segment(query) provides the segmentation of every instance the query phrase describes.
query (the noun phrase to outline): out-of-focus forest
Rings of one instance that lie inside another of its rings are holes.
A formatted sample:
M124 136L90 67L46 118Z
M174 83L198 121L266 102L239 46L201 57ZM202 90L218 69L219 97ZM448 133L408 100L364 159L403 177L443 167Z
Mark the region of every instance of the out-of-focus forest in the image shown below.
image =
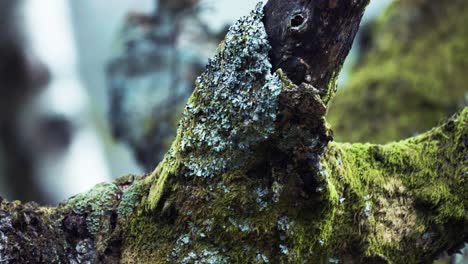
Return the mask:
M54 205L101 182L110 181L121 175L150 173L161 159L173 140L182 109L193 90L196 77L203 71L208 60L215 52L230 25L241 16L247 14L258 2L254 0L203 0L199 1L111 0L47 0L3 0L0 4L0 194L9 200L34 201L46 205ZM352 85L351 76L356 73L352 67L362 64L370 45L369 40L380 18L392 1L388 0L374 0L368 7L354 45L339 79L338 93ZM348 126L337 129L337 139L360 141L355 135L344 134ZM458 255L451 258L452 263L468 263L468 259ZM339 114L332 112L332 126L340 122ZM375 142L381 143L381 138L376 137ZM336 101L337 109L342 102Z

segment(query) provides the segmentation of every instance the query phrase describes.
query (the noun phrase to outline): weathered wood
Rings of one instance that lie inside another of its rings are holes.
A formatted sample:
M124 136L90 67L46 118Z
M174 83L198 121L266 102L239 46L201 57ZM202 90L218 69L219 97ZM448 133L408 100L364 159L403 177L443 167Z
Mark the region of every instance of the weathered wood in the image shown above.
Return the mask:
M349 52L358 29L363 14L364 8L370 1L362 0L357 1L349 0L340 1L336 0L270 0L265 7L265 25L272 48L270 55L274 69L281 68L295 84L299 85L303 82L311 84L318 89L325 102L329 100L334 92L335 87L329 88L330 81L337 77L343 63Z

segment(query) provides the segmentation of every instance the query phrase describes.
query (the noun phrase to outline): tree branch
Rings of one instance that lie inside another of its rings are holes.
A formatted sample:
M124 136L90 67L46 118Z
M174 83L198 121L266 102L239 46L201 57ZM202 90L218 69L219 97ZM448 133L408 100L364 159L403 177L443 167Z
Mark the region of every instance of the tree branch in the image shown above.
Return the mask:
M258 8L232 26L217 54L209 63L185 109L176 140L163 160L152 174L143 178L126 177L112 184L101 185L87 193L76 196L57 208L49 209L2 202L0 211L4 216L0 225L0 259L54 261L74 261L159 263L172 262L228 263L233 262L256 263L346 262L391 263L395 262L416 263L431 261L436 253L461 243L467 234L458 232L466 223L466 151L468 111L464 111L445 125L417 138L384 146L364 145L346 145L331 143L331 132L325 121L327 95L334 86L334 77L315 77L316 71L310 71L319 89L306 82L296 84L268 61L272 51L263 22L275 14L271 3L264 19L262 9ZM348 19L357 24L345 28L355 30L365 6L351 1L315 1L312 7L331 12L344 12L341 7L356 7ZM340 45L342 49L330 56L325 46L314 55L319 63L324 58L342 60L349 49L348 44ZM327 66L325 73L338 72L342 64L334 61L335 69ZM350 41L355 32L339 33ZM313 18L314 24L332 22ZM334 29L320 34L334 34L342 30ZM340 38L336 34L328 39Z
M365 263L429 263L445 250L452 254L463 247L468 238L467 222L468 218L466 209L468 204L466 175L468 166L466 156L468 152L468 129L466 125L468 120L468 107L441 126L414 138L385 145L331 143L323 160L338 201L333 222L334 237L336 242L334 252L358 253L368 257ZM355 256L350 255L347 259L351 261Z
M295 84L299 85L304 82L312 85L318 89L323 99L327 104L335 92L335 81L348 54L359 26L365 8L369 2L368 0L352 1L320 0L313 1L295 0L270 0L264 9L268 15L265 18L265 25L272 48L270 53L271 61L275 69L281 68Z

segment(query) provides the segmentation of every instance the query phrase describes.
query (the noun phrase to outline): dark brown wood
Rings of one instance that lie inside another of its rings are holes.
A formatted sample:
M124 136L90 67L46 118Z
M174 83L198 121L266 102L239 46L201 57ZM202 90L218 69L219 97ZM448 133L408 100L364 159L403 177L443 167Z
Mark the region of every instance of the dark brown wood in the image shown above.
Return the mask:
M274 69L281 68L296 85L303 82L311 84L318 89L323 97L328 93L328 85L330 80L337 76L337 69L340 69L351 47L365 7L370 0L269 0L265 7L265 16L264 21L272 49L270 56Z

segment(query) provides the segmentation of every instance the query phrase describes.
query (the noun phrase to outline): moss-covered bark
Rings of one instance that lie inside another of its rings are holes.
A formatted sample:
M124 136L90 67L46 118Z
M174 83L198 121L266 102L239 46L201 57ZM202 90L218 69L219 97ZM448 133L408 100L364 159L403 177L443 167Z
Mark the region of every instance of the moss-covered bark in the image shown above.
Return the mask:
M442 126L413 139L386 145L341 144L332 142L331 131L325 120L326 102L333 92L321 90L334 88L333 69L323 68L328 84L317 89L310 83L295 84L280 70L274 71L269 61L270 47L261 9L257 9L232 27L214 59L210 61L185 109L175 141L163 160L151 175L140 178L129 176L110 184L102 184L87 193L78 195L56 208L43 208L30 204L24 205L0 201L0 262L61 262L188 263L428 263L441 251L456 247L467 238L466 222L467 184L467 108ZM352 21L361 15L366 2L343 1L337 10L346 10ZM338 1L318 1L314 8L331 13ZM340 35L343 41L351 41L354 35L348 32ZM345 51L349 46L339 44Z
M119 261L126 263L203 262L217 263L228 262L258 263L297 262L301 260L312 263L430 263L440 251L457 248L467 238L467 190L466 175L468 166L466 158L468 135L467 130L468 108L441 126L415 138L386 145L330 143L322 159L322 170L313 190L305 186L303 176L287 157L278 158L263 149L256 153L266 155L242 169L228 172L213 178L188 177L179 174L180 164L171 166L169 160L164 161L152 176L141 178L130 176L122 178L111 184L99 185L89 192L75 197L56 208L42 208L34 204L10 203L2 200L0 204L0 260L5 263L43 263L48 262L79 263L86 261L112 263ZM168 176L174 179L165 183L169 189L154 209L148 195L153 182ZM165 174L171 167L174 173L169 176Z
M81 194L71 198L65 203L55 208L41 207L34 203L22 204L18 202L7 202L0 198L0 263L115 263L120 260L121 238L121 223L126 221L126 217L138 203L140 181L131 175L121 178L113 183L99 185L87 193Z
M377 20L371 28L371 36L365 44L366 50L352 71L350 81L339 92L339 96L334 98L328 117L334 129L337 141L383 143L406 138L425 131L437 125L440 120L449 116L468 104L466 83L468 79L466 72L468 65L468 27L468 1L458 1L404 0L394 2L384 16Z
M336 251L343 250L350 253L358 244L360 251L369 256L393 263L423 263L428 262L440 253L440 250L463 245L462 241L467 239L467 209L468 194L466 181L468 162L466 156L468 152L467 135L468 108L465 108L461 113L453 117L443 125L417 137L385 145L361 144L346 144L334 143L330 144L324 159L331 177L333 185L341 202L337 209L334 230L344 233L336 236L339 242Z

